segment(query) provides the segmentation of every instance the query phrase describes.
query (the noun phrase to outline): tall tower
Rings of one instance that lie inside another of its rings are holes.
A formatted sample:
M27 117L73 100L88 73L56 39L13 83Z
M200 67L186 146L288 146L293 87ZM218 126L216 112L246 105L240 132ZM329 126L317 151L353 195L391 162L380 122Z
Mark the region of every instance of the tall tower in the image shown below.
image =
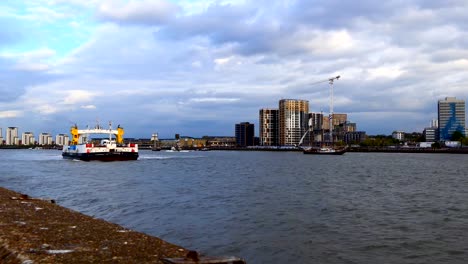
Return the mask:
M438 113L439 135L439 140L443 141L446 140L450 140L454 132L458 131L465 135L465 101L463 100L457 100L456 97L447 97L443 100L438 100Z
M6 133L6 145L15 145L15 141L16 142L19 140L18 135L18 128L16 127L8 127Z
M299 142L304 133L308 130L309 101L305 100L287 99L283 99L279 101L279 111L280 145L285 146L296 146Z
M279 146L279 109L260 109L259 114L259 129L260 145L265 146Z
M238 146L244 147L249 146L253 146L254 144L254 124L252 124L248 122L243 122L235 125L235 130L236 142Z

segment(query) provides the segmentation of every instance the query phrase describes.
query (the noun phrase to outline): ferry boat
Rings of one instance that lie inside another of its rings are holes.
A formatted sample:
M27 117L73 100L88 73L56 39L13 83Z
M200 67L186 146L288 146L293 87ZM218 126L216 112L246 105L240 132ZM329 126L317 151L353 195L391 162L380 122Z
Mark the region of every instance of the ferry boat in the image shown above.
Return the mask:
M123 144L124 129L119 125L115 131L112 127L111 123L109 123L109 129L104 129L98 125L93 129L85 129L81 130L75 125L70 130L72 136L71 145L63 147L62 156L65 159L75 159L85 161L90 161L94 160L103 161L116 161L137 160L139 155L138 152L138 144L131 143L127 144ZM103 139L98 142L89 142L88 138L90 134L104 134L109 135L109 139ZM114 135L116 139L112 139Z
M303 150L303 154L307 154L324 155L343 155L348 150L345 148L338 149L336 148L326 147L322 147L320 148L313 148L305 149Z

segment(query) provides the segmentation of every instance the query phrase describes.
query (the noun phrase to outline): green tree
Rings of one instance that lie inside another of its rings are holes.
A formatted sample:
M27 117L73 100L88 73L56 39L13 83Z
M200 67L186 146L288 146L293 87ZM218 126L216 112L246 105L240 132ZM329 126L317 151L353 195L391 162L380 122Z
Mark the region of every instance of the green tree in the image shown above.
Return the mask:
M464 136L462 133L463 132L458 131L456 131L452 134L451 139L453 141L461 141L466 138Z

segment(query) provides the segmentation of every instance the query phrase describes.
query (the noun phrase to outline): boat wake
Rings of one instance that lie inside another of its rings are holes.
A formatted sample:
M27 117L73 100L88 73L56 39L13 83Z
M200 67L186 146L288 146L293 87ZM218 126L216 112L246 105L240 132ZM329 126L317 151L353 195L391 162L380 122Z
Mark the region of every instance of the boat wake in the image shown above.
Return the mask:
M139 159L146 160L158 160L175 159L187 159L200 158L204 158L204 156L140 156Z

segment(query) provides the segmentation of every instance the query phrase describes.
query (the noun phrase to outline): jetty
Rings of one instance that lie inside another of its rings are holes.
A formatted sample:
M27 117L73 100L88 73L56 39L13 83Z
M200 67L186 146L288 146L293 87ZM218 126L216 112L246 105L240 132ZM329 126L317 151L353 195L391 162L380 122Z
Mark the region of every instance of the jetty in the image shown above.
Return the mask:
M222 262L222 258L215 262L204 262L204 258L194 251L175 245L153 236L127 229L119 225L91 217L55 204L55 200L35 198L0 187L0 263L10 264L57 263L193 263L245 263L242 259L230 257L224 259L232 262ZM212 260L218 258L206 258Z

